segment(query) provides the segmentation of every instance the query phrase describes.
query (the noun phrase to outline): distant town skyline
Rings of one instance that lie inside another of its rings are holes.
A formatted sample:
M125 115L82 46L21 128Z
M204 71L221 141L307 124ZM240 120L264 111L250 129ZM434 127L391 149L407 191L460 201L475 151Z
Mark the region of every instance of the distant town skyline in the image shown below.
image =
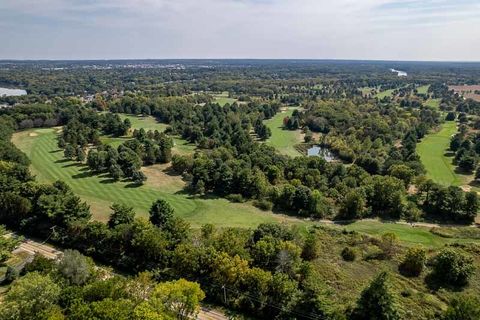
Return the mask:
M0 59L154 59L183 58L332 59L375 60L460 61L480 61L480 3L474 0L288 0L4 0L0 2Z

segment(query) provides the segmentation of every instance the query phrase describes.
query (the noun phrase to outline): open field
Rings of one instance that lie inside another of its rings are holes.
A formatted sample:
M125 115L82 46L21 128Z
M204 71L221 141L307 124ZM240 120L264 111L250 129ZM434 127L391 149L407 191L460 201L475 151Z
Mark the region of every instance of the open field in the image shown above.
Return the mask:
M433 107L431 108L438 109L440 106L441 99L429 99L423 104L426 106Z
M127 118L130 120L132 129L138 129L142 128L147 131L152 130L152 131L157 130L161 132L168 128L168 125L163 123L158 122L154 117L150 116L137 116L133 115L119 114L122 120ZM194 144L192 144L178 136L173 137L174 142L174 146L171 152L181 154L190 153L194 151L196 147ZM115 146L120 145L126 139L122 137L118 138L102 137L102 142L108 144Z
M226 103L231 104L237 101L237 99L231 98L229 96L228 92L221 92L223 93L215 94L213 96L215 100L213 101L221 106L228 104Z
M391 97L393 93L396 90L394 89L387 89L389 90L382 91L377 93L374 97L376 97L380 99L382 99L386 97Z
M476 94L475 91L480 91L480 85L464 85L462 86L449 86L449 90L453 90L457 93L461 94L463 97L472 99L478 101L480 101L480 94Z
M427 94L428 92L428 88L429 90L430 85L423 85L425 86L421 86L417 88L417 92L420 94Z
M267 141L266 143L276 148L280 153L291 156L297 156L302 155L293 147L297 144L303 142L303 137L302 133L298 130L294 131L290 130L283 130L283 119L288 116L291 116L295 108L290 107L286 112L281 112L277 113L274 117L265 121L265 124L271 129L272 135Z
M282 216L266 213L248 204L231 203L225 199L216 198L200 199L191 197L183 192L184 183L179 176L172 175L161 166L154 166L143 169L150 178L145 185L133 188L129 182L121 182L111 183L107 175L91 175L85 166L71 161L66 161L63 157L63 152L57 148L55 128L22 131L15 134L12 140L31 160L32 164L31 169L40 182L52 182L58 180L62 180L72 187L73 191L89 204L95 219L103 221L108 219L110 205L114 202L123 202L134 207L139 216L146 216L151 203L160 197L167 200L174 208L177 215L187 220L194 226L199 226L205 223L213 223L219 226L253 227L263 222L283 221Z
M396 234L401 242L402 242L406 245L422 245L426 247L433 247L438 248L442 247L446 244L455 242L460 243L464 243L471 242L480 243L480 239L474 239L468 236L450 237L443 237L429 231L433 228L421 226L412 226L408 224L384 222L371 220L362 220L340 227L350 231L355 231L375 236L380 236L388 231ZM475 229L474 227L462 227L460 228ZM450 230L452 228L445 228L446 230Z
M450 185L460 185L464 184L465 180L463 177L455 172L455 167L452 163L453 157L448 154L449 145L451 136L457 132L457 124L453 121L443 123L439 131L427 135L417 146L417 151L423 164L427 171L427 176L436 182L447 186Z

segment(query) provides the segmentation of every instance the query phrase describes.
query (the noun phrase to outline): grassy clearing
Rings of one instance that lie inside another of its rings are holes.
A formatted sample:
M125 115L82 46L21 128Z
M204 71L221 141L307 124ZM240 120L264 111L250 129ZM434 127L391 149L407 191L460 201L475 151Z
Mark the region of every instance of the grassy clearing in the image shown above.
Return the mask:
M229 97L229 93L227 92L221 92L223 93L213 95L214 99L214 102L219 104L219 105L223 107L224 106L228 103L228 104L232 104L237 101L237 99Z
M163 123L158 122L154 117L150 116L137 116L133 115L119 114L122 120L127 118L130 120L132 129L138 129L142 128L147 131L152 130L152 131L157 130L160 132L166 131L164 130L168 128L168 125ZM182 154L191 153L195 150L196 146L181 138L177 136L173 136L174 144L174 148L172 149L173 153ZM125 141L127 139L124 137L116 138L106 137L102 137L101 139L103 143L112 145L116 147Z
M417 88L417 93L420 94L427 94L428 92L428 88L429 90L430 85L423 85L425 86L421 86Z
M445 185L460 185L464 183L465 179L460 175L455 172L455 167L452 162L453 158L448 153L451 136L457 132L457 123L452 121L450 122L445 122L439 131L427 135L417 146L417 151L423 164L427 171L427 177L438 183Z
M454 295L459 293L443 289L439 290L431 290L425 283L426 276L432 271L428 265L419 277L411 278L400 275L398 268L407 249L402 246L398 246L390 259L380 260L370 258L373 252L378 252L378 247L367 241L363 241L356 235L330 232L321 228L319 232L322 246L320 257L312 262L314 271L319 278L317 283L322 283L334 293L331 297L335 305L344 308L355 304L361 292L380 271L389 271L391 284L397 296L397 302L401 305L404 312L402 319L438 319L435 315L438 311L446 308L446 302ZM480 276L477 272L472 278L468 287L463 291L476 295L480 292ZM358 258L352 262L346 262L341 257L341 250L347 246L353 248ZM369 222L369 224L362 223L364 230L369 231L386 227L387 232L389 224L382 224L378 222ZM480 257L476 252L477 248L469 247L465 249L473 258L477 271L480 265ZM427 250L427 257L431 258L435 256L442 244L438 244L438 248ZM419 240L426 240L422 236ZM429 236L427 230L425 237Z
M293 111L297 108L290 108L285 112L281 112L277 113L274 117L264 122L269 127L272 132L272 136L268 139L266 143L276 148L280 153L291 156L297 156L302 155L293 147L297 144L303 142L302 134L298 129L297 131L285 130L283 128L283 119L288 116L292 116Z
M231 203L225 199L215 198L203 199L193 198L183 192L183 182L180 177L171 175L160 166L157 166L142 169L151 177L143 187L132 187L129 182L111 183L109 177L105 175L91 175L85 165L63 160L63 152L56 147L56 133L54 129L37 129L15 133L12 140L32 161L31 169L39 181L48 183L58 180L62 180L72 187L73 191L89 204L95 219L103 221L107 220L110 212L109 207L114 202L122 202L134 207L138 215L146 216L151 203L160 197L166 200L174 207L177 216L184 218L196 227L206 223L212 223L219 226L253 227L263 222L283 221L283 217L270 213L266 213L248 204Z
M440 105L441 99L429 99L423 104L426 106L427 106L431 107L435 109L439 109Z
M394 91L396 90L394 89L387 89L389 90L382 91L377 93L374 97L377 97L378 99L382 99L386 97L390 97L392 96Z
M442 236L438 233L431 232L432 228L419 226L413 227L407 224L394 223L366 220L358 221L341 227L349 231L355 231L375 236L380 236L388 231L396 234L401 242L407 245L422 245L426 247L440 248L449 243L480 243L480 239L477 239L477 235L473 236L465 232L461 233L455 230L465 229L465 228L469 229L472 227L444 228L441 230L449 230L460 235L457 237L448 237Z

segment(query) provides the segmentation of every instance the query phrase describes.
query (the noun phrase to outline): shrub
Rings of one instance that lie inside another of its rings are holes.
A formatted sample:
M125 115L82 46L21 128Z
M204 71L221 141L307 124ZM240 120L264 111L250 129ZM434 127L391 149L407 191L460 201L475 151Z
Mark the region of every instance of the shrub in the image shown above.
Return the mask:
M396 301L396 298L390 286L389 276L386 272L382 272L372 281L368 287L363 290L355 308L351 314L350 319L387 319L394 320L401 319L400 311Z
M473 296L460 296L452 299L447 310L446 311L443 318L445 320L469 320L480 319L480 298Z
M401 273L407 276L416 277L420 275L423 270L425 264L426 258L426 253L424 249L418 248L410 248L407 252L402 262L399 267Z
M253 200L253 205L260 209L264 211L268 211L272 209L273 207L273 203L267 200L255 200L254 202Z
M227 199L232 202L239 203L245 202L244 201L244 199L242 195L240 194L230 194L226 196L226 200Z
M346 247L342 250L341 254L342 258L346 261L354 261L356 258L356 253L354 249L350 247Z
M473 259L458 251L451 248L446 248L439 253L434 259L432 264L433 270L431 275L436 280L445 284L455 286L463 286L467 284L470 278L474 273Z

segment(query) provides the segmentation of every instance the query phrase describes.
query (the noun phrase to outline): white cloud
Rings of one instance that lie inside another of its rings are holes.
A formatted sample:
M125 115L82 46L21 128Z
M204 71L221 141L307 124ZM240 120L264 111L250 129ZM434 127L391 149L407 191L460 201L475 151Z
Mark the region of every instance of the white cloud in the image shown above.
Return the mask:
M1 0L0 5L0 29L0 41L9 45L0 51L0 58L186 58L190 57L207 58L325 58L455 60L480 60L480 40L475 31L480 29L480 5L472 0L309 0L32 0Z

